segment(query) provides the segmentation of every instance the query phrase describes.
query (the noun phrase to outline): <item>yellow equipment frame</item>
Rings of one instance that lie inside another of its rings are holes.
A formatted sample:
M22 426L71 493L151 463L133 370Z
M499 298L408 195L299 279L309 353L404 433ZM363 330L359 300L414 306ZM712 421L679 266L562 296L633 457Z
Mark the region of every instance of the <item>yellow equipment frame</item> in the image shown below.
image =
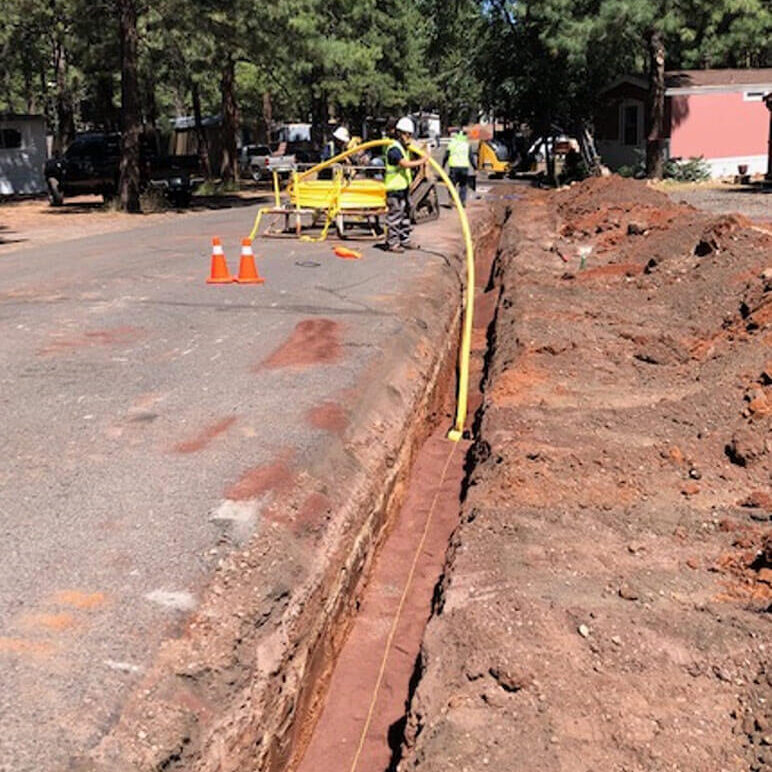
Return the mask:
M503 175L508 174L511 168L511 163L507 161L503 161L499 160L493 147L485 140L481 140L478 149L478 169L481 171L486 171L491 175Z
M424 150L411 144L409 150L420 157L425 157L435 172L446 186L456 209L461 225L465 247L467 276L462 329L462 335L458 361L459 375L456 414L453 428L448 432L448 438L455 442L462 440L468 409L469 370L474 308L475 284L475 274L474 251L468 220L464 209L455 187L439 164ZM295 208L294 213L298 211L302 195L298 195L299 185L312 175L341 162L351 155L373 148L386 146L392 143L392 139L379 139L363 143L311 168L300 174L294 174L291 183L286 187L291 199L290 187L296 186ZM249 238L253 241L258 232L262 215L271 211L271 207L259 209ZM275 205L282 213L287 210L280 207L281 202L277 176L274 180ZM328 209L325 233L332 221ZM338 194L338 205L341 198Z
M282 232L264 231L263 236L279 236L291 234L290 219L295 217L294 235L308 241L322 241L326 239L330 226L335 222L342 238L344 217L353 216L362 218L370 225L371 237L376 237L371 218L387 214L386 191L384 183L376 180L345 176L343 167L336 168L331 180L307 179L325 166L321 164L301 174L294 172L284 191L287 200L282 204L278 175L274 173L273 185L274 206L259 209L251 237L257 236L263 215L284 215L284 228ZM311 216L311 225L316 225L323 216L324 222L320 235L313 237L302 235L304 216Z

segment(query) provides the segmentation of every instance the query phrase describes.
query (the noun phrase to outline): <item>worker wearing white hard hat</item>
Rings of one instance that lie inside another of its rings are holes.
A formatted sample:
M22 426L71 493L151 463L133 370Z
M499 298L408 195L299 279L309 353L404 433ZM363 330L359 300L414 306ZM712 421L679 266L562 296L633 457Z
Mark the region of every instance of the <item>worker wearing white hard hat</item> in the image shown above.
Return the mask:
M387 233L385 247L387 251L400 253L405 250L419 248L410 239L412 228L409 213L409 190L412 179L411 169L420 167L428 161L425 157L410 161L408 149L415 130L413 121L407 117L403 117L395 124L396 139L387 147L385 165L385 175L384 180L386 189L388 210L387 219Z
M345 126L339 126L333 133L333 137L337 140L343 145L347 145L350 141L350 134L348 130Z
M340 153L347 148L351 138L349 131L346 127L341 125L336 128L333 132L330 139L326 144L323 150L322 156L322 160L327 160Z

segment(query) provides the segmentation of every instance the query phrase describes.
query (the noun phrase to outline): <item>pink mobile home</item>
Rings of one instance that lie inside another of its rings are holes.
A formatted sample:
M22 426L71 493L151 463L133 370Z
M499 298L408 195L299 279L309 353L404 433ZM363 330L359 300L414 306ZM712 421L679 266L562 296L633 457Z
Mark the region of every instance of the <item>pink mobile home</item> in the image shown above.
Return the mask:
M772 68L741 70L695 70L668 72L666 76L666 136L668 157L675 159L701 156L709 163L713 177L736 175L740 165L748 166L748 174L766 173L771 115L764 102L765 94L772 92ZM613 169L638 164L645 151L648 85L645 79L634 76L625 76L618 79L603 92L603 106L596 119L596 137L598 150L605 163Z

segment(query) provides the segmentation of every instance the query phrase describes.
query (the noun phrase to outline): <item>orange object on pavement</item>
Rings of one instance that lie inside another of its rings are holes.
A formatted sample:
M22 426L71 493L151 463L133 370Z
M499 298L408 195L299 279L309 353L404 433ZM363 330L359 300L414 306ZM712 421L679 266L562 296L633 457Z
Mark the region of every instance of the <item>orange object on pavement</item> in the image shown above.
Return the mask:
M334 249L334 253L338 256L345 259L362 259L362 253L348 248L343 246L335 246Z
M240 265L238 275L235 280L238 283L262 284L266 280L258 274L255 262L254 254L251 246L252 242L249 238L244 238L242 242Z
M231 283L234 281L234 277L230 275L221 243L219 237L213 237L212 242L212 254L210 276L207 280L207 283L214 284Z

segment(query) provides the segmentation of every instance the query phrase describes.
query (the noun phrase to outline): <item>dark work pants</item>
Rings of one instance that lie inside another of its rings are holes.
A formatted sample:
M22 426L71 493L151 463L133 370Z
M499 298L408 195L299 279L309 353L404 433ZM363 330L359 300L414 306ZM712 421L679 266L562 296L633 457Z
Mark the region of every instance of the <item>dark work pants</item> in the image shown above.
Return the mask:
M408 190L387 193L387 200L388 212L386 218L387 232L386 243L387 247L392 247L409 242L411 230L411 224L409 216L408 197Z
M465 167L450 167L449 172L449 177L456 187L462 203L465 207L467 197L468 175L468 169Z

